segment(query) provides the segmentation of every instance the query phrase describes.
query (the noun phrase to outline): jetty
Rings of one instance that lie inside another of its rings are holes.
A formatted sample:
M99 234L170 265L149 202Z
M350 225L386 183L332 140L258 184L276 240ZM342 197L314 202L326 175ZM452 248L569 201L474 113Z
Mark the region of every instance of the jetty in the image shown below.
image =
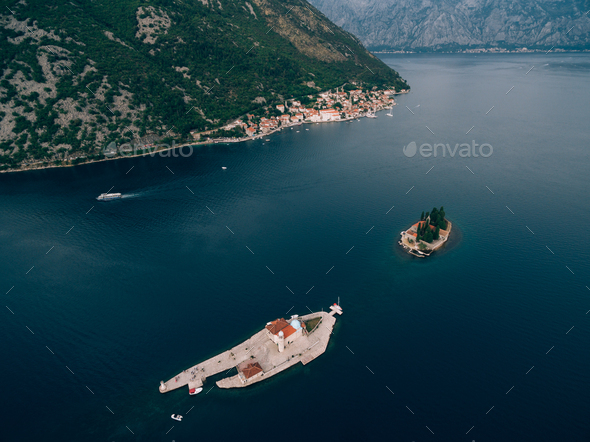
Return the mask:
M288 320L280 318L266 324L264 328L242 343L220 354L188 368L167 381L160 381L159 392L164 393L187 386L189 390L203 386L207 378L223 372L229 373L232 369L237 368L237 374L220 380L215 384L220 388L241 388L267 379L301 362L304 366L325 352L336 321L335 314L342 315L342 308L336 304L330 307L330 312L317 312L302 316L294 315Z

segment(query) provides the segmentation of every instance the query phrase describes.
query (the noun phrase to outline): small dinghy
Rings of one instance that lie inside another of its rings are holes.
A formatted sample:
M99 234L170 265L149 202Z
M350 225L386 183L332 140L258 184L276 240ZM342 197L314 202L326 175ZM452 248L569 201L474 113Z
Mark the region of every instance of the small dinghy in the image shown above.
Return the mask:
M189 395L196 395L203 391L203 388L193 388L189 390Z
M225 170L228 168L224 166L223 167L222 165L222 169Z
M184 416L173 414L172 413L171 418L177 421L181 421L183 417Z

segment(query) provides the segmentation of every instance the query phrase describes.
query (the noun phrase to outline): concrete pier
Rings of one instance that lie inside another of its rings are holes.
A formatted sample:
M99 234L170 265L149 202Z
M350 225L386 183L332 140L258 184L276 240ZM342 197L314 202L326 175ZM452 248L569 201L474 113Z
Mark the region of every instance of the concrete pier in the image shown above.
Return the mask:
M333 305L330 313L324 312L318 312L295 318L303 322L316 318L322 319L311 332L307 332L286 346L283 351L279 352L278 346L272 341L266 328L257 333L247 340L231 349L187 369L160 385L160 392L165 393L187 385L189 389L202 387L207 378L222 372L227 372L238 366L243 367L252 364L257 364L253 371L244 370L236 375L217 381L217 386L221 388L235 388L244 387L268 378L300 362L305 365L325 352L336 320L334 314L342 314L342 310L339 306Z

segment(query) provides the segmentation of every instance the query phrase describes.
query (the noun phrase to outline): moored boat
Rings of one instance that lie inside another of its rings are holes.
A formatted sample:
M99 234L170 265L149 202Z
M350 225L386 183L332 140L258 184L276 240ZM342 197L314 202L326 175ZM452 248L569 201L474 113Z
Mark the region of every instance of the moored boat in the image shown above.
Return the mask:
M194 395L198 394L203 391L203 388L193 388L189 390L189 395Z

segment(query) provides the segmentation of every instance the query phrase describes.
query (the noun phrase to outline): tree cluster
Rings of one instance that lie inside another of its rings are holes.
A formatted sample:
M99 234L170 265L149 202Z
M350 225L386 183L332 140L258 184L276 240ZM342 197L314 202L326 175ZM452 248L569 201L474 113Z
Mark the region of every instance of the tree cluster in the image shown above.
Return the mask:
M440 237L440 229L445 230L447 227L447 223L443 206L439 209L433 208L431 212L422 212L417 231L417 242L422 241L430 243L434 240L438 240Z

